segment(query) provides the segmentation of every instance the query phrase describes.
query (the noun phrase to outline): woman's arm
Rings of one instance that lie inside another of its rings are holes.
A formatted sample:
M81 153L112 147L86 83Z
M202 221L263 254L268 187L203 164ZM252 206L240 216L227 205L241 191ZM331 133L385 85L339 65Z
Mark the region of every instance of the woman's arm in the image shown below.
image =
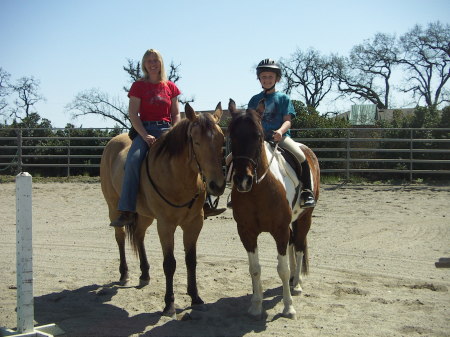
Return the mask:
M139 111L141 100L142 99L132 96L130 96L129 101L129 115L132 125L141 137L146 141L149 146L155 142L156 138L153 136L148 134L139 116Z
M181 117L180 118L179 105L178 99L177 97L173 97L171 101L171 115L172 125L174 125L179 122Z

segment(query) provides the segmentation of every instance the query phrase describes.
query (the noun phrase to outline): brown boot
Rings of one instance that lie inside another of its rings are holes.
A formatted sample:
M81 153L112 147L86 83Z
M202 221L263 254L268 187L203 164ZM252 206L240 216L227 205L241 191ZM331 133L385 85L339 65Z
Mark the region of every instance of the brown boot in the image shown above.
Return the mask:
M207 203L205 203L203 207L204 213L204 219L205 219L210 216L215 216L220 214L226 211L226 208L213 208Z
M121 227L128 226L133 224L135 220L135 216L136 214L135 212L125 211L120 211L120 216L115 220L110 223L110 226L115 227Z

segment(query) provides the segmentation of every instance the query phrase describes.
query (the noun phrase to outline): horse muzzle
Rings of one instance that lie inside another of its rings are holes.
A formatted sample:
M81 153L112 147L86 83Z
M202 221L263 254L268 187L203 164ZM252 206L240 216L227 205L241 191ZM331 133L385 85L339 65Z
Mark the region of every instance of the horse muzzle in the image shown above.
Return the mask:
M253 184L253 176L249 175L245 175L241 177L235 174L233 177L233 182L238 192L242 193L249 192L251 191Z
M225 190L226 185L226 181L223 179L221 184L220 185L213 180L209 181L206 185L207 191L210 195L215 196L219 196L223 194Z

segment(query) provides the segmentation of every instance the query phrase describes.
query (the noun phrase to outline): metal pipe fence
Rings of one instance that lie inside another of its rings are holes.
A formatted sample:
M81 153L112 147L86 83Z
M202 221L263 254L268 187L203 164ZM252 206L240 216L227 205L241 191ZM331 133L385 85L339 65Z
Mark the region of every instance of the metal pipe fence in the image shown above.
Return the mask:
M319 159L322 174L340 175L348 179L355 175L369 177L412 179L433 175L437 179L448 178L450 174L450 128L443 129L357 128L331 129L291 129L294 139L307 145L314 151ZM0 129L0 174L14 175L25 170L35 175L47 176L98 175L102 151L108 140L123 131L120 129ZM228 141L224 148L224 155L229 153Z

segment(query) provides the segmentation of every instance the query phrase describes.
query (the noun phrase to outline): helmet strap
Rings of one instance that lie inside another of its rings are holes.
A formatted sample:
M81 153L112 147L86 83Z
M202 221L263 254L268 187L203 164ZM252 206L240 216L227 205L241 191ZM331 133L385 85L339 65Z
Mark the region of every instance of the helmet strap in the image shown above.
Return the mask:
M267 89L263 87L262 87L264 91L264 94L267 95L269 91L270 92L273 88L274 89L276 85L276 82L274 85Z

